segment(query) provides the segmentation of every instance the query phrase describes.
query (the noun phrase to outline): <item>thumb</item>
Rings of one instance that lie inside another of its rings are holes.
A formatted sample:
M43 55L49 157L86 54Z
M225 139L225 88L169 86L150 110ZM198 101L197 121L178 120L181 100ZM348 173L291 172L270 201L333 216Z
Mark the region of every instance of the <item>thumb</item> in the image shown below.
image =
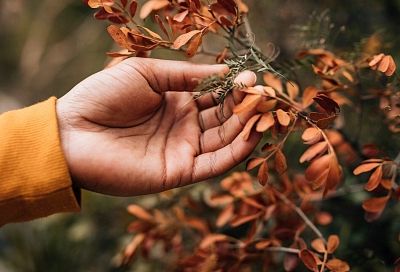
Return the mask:
M177 61L143 58L130 58L109 69L117 68L121 65L128 66L136 72L138 72L145 78L152 89L156 92L160 93L170 91L192 91L198 83L198 80L215 74L222 75L229 71L228 65L216 65L196 64L184 61Z

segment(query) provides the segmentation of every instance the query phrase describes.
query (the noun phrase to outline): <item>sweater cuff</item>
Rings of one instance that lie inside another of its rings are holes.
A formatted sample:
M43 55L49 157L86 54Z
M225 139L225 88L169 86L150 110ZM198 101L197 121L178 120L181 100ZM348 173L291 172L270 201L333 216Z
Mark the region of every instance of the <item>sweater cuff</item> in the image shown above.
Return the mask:
M24 221L60 212L76 212L80 210L80 190L73 187L63 152L62 152L56 114L56 98L53 97L45 101L24 109L7 112L0 116L0 226L10 222Z

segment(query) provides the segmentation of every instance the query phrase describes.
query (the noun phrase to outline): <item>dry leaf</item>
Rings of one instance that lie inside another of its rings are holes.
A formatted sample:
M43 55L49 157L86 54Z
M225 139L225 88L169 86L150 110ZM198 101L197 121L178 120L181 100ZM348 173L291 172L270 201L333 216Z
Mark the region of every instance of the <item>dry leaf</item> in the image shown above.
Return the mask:
M261 116L262 115L258 114L254 116L246 123L246 124L242 132L244 141L247 141L249 139L251 132L252 129L255 124L259 119Z
M314 144L320 141L322 137L322 134L320 130L316 128L312 127L310 127L305 130L302 135L302 139L305 143L310 145L313 144Z
M378 162L366 163L365 162L356 168L353 172L354 175L360 175L361 173L368 172L372 170L380 165L381 165L380 160L378 164Z
M235 107L233 111L236 114L238 114L242 112L245 112L253 110L261 100L263 96L259 95L249 94L250 95L246 95L246 96L240 104L236 106Z
M326 265L332 272L345 272L350 271L350 269L349 265L345 262L338 259L332 259L328 261Z
M277 174L282 175L287 169L287 163L286 158L281 149L277 149L276 153L275 154L275 170L279 173Z
M327 252L330 254L332 254L338 247L340 243L340 239L339 238L337 235L331 235L328 237L327 246Z
M378 187L382 179L383 172L382 169L382 165L381 165L376 168L376 169L370 177L368 183L364 186L365 190L370 191L372 191Z
M314 254L314 253L307 249L303 249L305 250L301 250L299 256L302 261L307 268L315 272L318 272L317 259Z
M327 142L323 141L313 145L306 150L300 158L299 161L301 163L307 162L312 160L317 156L326 152L328 148L328 146Z
M267 162L264 159L264 161L261 165L258 172L258 177L257 175L260 184L263 186L265 186L267 184L268 180L268 171L269 171Z
M318 239L314 239L311 243L311 245L317 252L322 253L326 252L327 251L324 241L320 238L316 238Z
M273 116L274 115L270 112L263 114L257 124L256 131L259 132L264 132L271 128L273 125L274 127L275 121Z
M372 213L378 213L382 212L386 205L389 199L389 196L384 196L386 197L382 197L372 198L368 199L363 202L362 207L363 207L365 211Z
M254 159L250 159L247 163L246 166L246 170L251 170L255 168L261 164L265 161L265 158L252 158Z
M133 204L127 207L127 211L131 214L135 216L140 219L147 221L151 221L153 220L153 216L151 214L141 207L137 205Z
M145 2L140 11L139 17L142 19L144 19L153 11L161 9L169 5L169 1L167 0L150 0L146 2Z
M278 121L281 125L286 127L287 126L290 124L291 119L288 113L287 112L282 110L283 109L278 109L276 112Z
M176 39L171 47L173 49L179 49L183 46L187 44L194 36L202 32L200 31L202 30L193 30L189 32L181 35Z
M234 207L233 203L231 203L227 205L219 215L216 220L216 225L217 227L221 227L227 224L232 218L234 214Z

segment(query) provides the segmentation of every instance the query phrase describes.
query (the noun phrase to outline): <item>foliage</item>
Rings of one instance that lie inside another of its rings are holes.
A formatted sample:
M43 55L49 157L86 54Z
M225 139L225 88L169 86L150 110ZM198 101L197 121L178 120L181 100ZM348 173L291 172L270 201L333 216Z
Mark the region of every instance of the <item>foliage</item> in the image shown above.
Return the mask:
M201 47L205 35L220 35L228 41L215 58L220 64L223 60L232 70L224 78L212 77L201 83L195 98L209 92L215 93L218 103L223 104L225 96L236 87L248 95L234 110L235 115L250 111L257 111L244 128L245 141L252 129L265 134L265 142L259 153L247 162L246 172L234 172L211 189L205 189L195 196L187 192L165 197L163 205L159 204L150 211L136 205L128 205L128 212L138 218L128 226L128 231L135 234L121 256L121 264L125 265L131 262L135 254L140 250L145 258L150 258L154 245L161 244L170 270L187 271L239 271L255 269L272 270L280 265L287 271L295 271L300 266L312 271L350 271L349 263L337 258L335 252L340 244L340 236L333 234L325 237L317 227L331 224L336 215L322 211L317 203L340 196L350 190L348 185L339 189L344 175L351 175L355 163L354 176L373 171L364 189L379 195L365 200L362 205L367 221L378 220L388 202L397 200L400 194L399 185L400 153L391 159L374 144L363 145L357 132L350 126L353 112L340 113L342 107L358 109L362 115L364 101L378 101L381 120L387 124L387 129L394 135L400 133L399 77L395 74L396 65L392 56L371 50L374 36L365 42L363 50L345 60L326 48L328 37L320 38L315 43L311 39L316 24L312 23L301 29L306 40L296 57L296 70L283 62L274 69L270 62L277 56L265 55L257 45L247 17L249 10L246 4L237 0L202 1L198 0L147 0L140 8L136 1L110 0L88 0L88 6L99 9L94 18L113 22L107 29L113 39L124 50L108 54L121 59L133 56L148 56L147 52L159 47L185 52L189 58L197 54L212 54ZM288 164L285 144L301 131L301 140L308 147L299 158L299 163L309 163L304 172ZM235 86L232 79L245 68L263 74L264 84L255 87ZM137 11L141 19L152 17L158 28L151 30L134 20ZM296 80L297 69L314 73L312 84ZM332 28L323 15L311 17L323 28ZM394 143L395 148L399 148L399 143ZM255 168L257 175L251 176ZM359 183L351 186L360 188Z

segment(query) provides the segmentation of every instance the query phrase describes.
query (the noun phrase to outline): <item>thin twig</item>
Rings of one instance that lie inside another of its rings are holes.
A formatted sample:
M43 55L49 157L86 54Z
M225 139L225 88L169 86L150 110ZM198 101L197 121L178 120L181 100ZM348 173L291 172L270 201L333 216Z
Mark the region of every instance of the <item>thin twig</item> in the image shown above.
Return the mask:
M308 227L316 234L316 236L320 238L326 243L326 241L322 234L319 230L314 224L300 208L298 207L283 194L277 190L275 188L274 191L279 199L280 199L286 204L292 208L303 220Z

